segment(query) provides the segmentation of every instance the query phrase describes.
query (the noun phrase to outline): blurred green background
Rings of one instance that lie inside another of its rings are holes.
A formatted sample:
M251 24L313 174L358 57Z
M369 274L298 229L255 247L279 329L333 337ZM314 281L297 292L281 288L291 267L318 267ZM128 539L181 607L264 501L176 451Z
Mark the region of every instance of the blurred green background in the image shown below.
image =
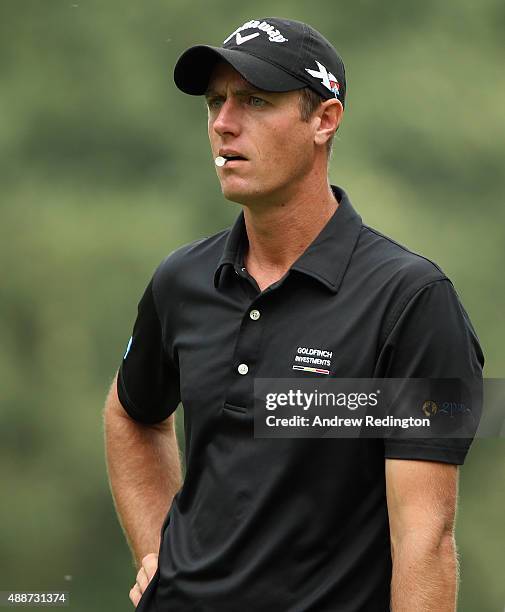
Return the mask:
M2 0L0 7L0 254L2 258L0 372L0 473L2 488L0 511L0 589L71 590L72 611L116 612L133 609L127 595L136 574L113 508L105 469L102 434L102 408L107 389L122 357L136 314L137 303L156 265L177 246L230 225L239 207L223 200L208 147L203 99L185 96L174 87L171 75L176 58L189 45L201 42L218 44L247 19L276 15L307 21L333 41L347 63L348 93L345 117L337 138L331 168L331 181L345 187L365 222L437 262L454 283L478 333L486 358L486 377L505 376L504 282L505 12L504 0L344 1L257 0L252 8L246 3L188 1ZM460 611L503 612L505 599L504 553L505 448L502 440L477 440L462 469L457 529L462 575Z

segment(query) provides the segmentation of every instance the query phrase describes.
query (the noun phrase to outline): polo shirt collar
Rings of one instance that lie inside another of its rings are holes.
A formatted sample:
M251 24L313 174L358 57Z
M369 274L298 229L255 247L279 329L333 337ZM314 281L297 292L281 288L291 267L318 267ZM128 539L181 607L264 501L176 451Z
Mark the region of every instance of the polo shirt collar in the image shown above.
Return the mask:
M292 264L291 269L310 276L321 283L335 294L338 290L357 242L362 225L362 219L353 207L345 191L337 186L331 185L332 190L340 205L320 233L296 261ZM237 269L243 266L244 245L247 239L244 216L242 211L232 227L226 241L223 252L214 275L214 287L219 287L222 268L227 265L232 265Z

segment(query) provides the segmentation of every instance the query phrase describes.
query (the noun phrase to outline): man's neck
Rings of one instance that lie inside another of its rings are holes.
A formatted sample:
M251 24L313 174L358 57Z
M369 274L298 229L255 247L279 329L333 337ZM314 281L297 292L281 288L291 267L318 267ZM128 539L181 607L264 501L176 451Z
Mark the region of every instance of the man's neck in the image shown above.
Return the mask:
M299 192L288 201L278 205L263 208L257 207L244 207L244 215L249 245L244 257L244 265L262 290L281 278L313 241L328 222L338 207L338 203L328 183L323 183L319 190L312 190L308 193Z

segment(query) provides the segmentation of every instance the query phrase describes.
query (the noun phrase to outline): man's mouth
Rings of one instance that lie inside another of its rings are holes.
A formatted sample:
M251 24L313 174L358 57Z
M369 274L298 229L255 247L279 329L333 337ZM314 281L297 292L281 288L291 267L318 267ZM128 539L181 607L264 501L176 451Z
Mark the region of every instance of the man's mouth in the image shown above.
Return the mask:
M223 170L237 168L242 166L248 160L244 157L239 155L233 155L229 154L225 156L220 156L215 159L215 163L217 167Z
M226 147L222 147L219 151L219 156L227 160L227 162L238 161L247 161L247 158L238 150Z
M223 155L222 157L229 161L246 161L246 158L242 156L238 155Z
M244 162L249 160L238 151L232 149L228 149L223 147L219 151L219 155L214 160L216 166L223 169L236 167L240 166Z

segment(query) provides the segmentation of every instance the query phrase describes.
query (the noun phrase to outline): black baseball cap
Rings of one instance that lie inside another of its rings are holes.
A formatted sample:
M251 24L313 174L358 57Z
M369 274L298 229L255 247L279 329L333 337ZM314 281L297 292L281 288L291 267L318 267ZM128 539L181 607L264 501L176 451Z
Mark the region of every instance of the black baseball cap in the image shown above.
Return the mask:
M266 91L279 92L295 90L308 86L326 99L337 98L345 107L346 84L344 62L330 42L315 29L302 22L280 18L264 18L248 21L239 27L226 38L220 47L205 45L192 46L182 54L175 65L174 80L178 88L190 95L202 95L206 92L213 67L219 60L224 60L230 64L251 84Z

